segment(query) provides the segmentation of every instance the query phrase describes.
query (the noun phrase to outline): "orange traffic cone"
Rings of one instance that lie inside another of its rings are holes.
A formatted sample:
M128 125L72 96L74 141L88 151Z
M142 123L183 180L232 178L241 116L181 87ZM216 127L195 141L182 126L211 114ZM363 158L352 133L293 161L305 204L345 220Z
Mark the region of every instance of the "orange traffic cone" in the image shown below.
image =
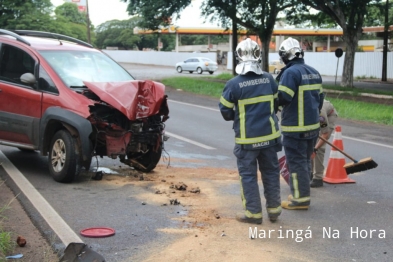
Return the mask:
M346 171L344 167L345 161L344 155L339 152L339 151L332 147L331 149L325 176L323 179L324 182L329 183L335 184L344 183L354 183L356 182L348 177ZM343 151L343 144L341 130L341 126L336 126L335 131L333 142L332 144Z

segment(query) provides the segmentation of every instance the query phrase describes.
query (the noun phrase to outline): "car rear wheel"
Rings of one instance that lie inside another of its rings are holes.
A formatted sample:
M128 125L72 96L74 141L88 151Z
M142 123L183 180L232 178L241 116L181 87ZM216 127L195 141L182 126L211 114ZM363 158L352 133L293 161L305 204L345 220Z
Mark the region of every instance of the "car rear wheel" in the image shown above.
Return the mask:
M197 73L200 74L204 73L203 72L202 68L198 67L197 69Z
M181 66L178 66L177 68L177 72L179 73L183 73L181 72L183 71Z
M192 72L194 71L189 71L190 74L194 73Z
M209 74L213 74L215 72L213 71L209 71Z
M49 169L52 176L55 181L65 183L72 182L75 177L79 174L81 168L80 161L80 155L78 146L75 138L73 138L69 132L65 130L59 130L53 137L50 144L50 148L48 157L49 165Z

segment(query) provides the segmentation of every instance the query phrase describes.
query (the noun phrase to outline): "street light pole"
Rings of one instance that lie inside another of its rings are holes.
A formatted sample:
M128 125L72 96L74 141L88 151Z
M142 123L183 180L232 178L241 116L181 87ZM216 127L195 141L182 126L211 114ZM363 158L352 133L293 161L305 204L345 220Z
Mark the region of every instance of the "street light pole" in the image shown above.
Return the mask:
M88 0L86 0L86 11L87 27L87 35L88 43L91 44L90 28L89 10L88 5Z
M385 17L384 35L383 42L383 51L382 78L381 80L386 82L387 80L387 61L388 43L388 38L389 30L388 32L389 26L388 12L389 10L389 2L390 1L386 0Z

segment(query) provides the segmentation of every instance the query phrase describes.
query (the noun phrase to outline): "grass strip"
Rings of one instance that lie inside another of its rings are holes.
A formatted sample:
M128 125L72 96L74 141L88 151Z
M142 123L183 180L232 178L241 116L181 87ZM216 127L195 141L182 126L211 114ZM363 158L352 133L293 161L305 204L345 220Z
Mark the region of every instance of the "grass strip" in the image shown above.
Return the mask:
M393 91L389 92L381 91L379 92L371 90L355 88L344 88L340 86L329 85L325 85L322 87L326 90L337 90L342 91L349 95L349 99L341 98L330 98L328 94L328 99L333 103L338 112L340 117L344 119L350 119L388 125L393 126L393 106L385 104L368 102L357 101L356 98L361 93L368 93L389 95L393 95ZM189 92L197 94L210 96L218 99L221 95L226 82L233 77L231 74L225 73L216 76L200 77L173 77L162 79L161 82L167 86Z

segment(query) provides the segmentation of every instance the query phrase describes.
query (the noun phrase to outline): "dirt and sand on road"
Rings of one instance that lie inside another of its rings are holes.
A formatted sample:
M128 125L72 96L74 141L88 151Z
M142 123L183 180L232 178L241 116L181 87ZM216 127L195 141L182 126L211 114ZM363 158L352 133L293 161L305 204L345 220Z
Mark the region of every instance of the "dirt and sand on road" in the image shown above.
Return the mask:
M133 196L149 205L163 206L168 205L179 205L185 213L172 219L177 220L176 227L158 229L164 234L176 234L178 240L166 246L155 248L146 256L144 261L219 261L223 260L231 261L260 260L261 256L266 261L277 261L290 258L285 258L285 252L278 256L276 252L280 247L275 243L258 239L249 239L249 225L235 221L235 214L242 211L241 202L238 190L238 175L237 170L233 170L218 168L185 168L175 167L159 164L155 170L147 175L134 171L128 171L126 175L104 175L100 182L120 185L129 184L148 188L145 194ZM4 227L13 232L13 239L22 234L27 241L26 247L17 247L13 253L22 253L25 257L20 262L35 261L49 262L58 261L56 255L51 249L49 244L34 226L16 199L4 215L8 218L5 222ZM5 189L0 190L1 204L9 201L15 196L7 187ZM262 229L272 228L279 230L280 223L272 223L266 219L258 228ZM232 192L225 192L228 188L230 188Z

